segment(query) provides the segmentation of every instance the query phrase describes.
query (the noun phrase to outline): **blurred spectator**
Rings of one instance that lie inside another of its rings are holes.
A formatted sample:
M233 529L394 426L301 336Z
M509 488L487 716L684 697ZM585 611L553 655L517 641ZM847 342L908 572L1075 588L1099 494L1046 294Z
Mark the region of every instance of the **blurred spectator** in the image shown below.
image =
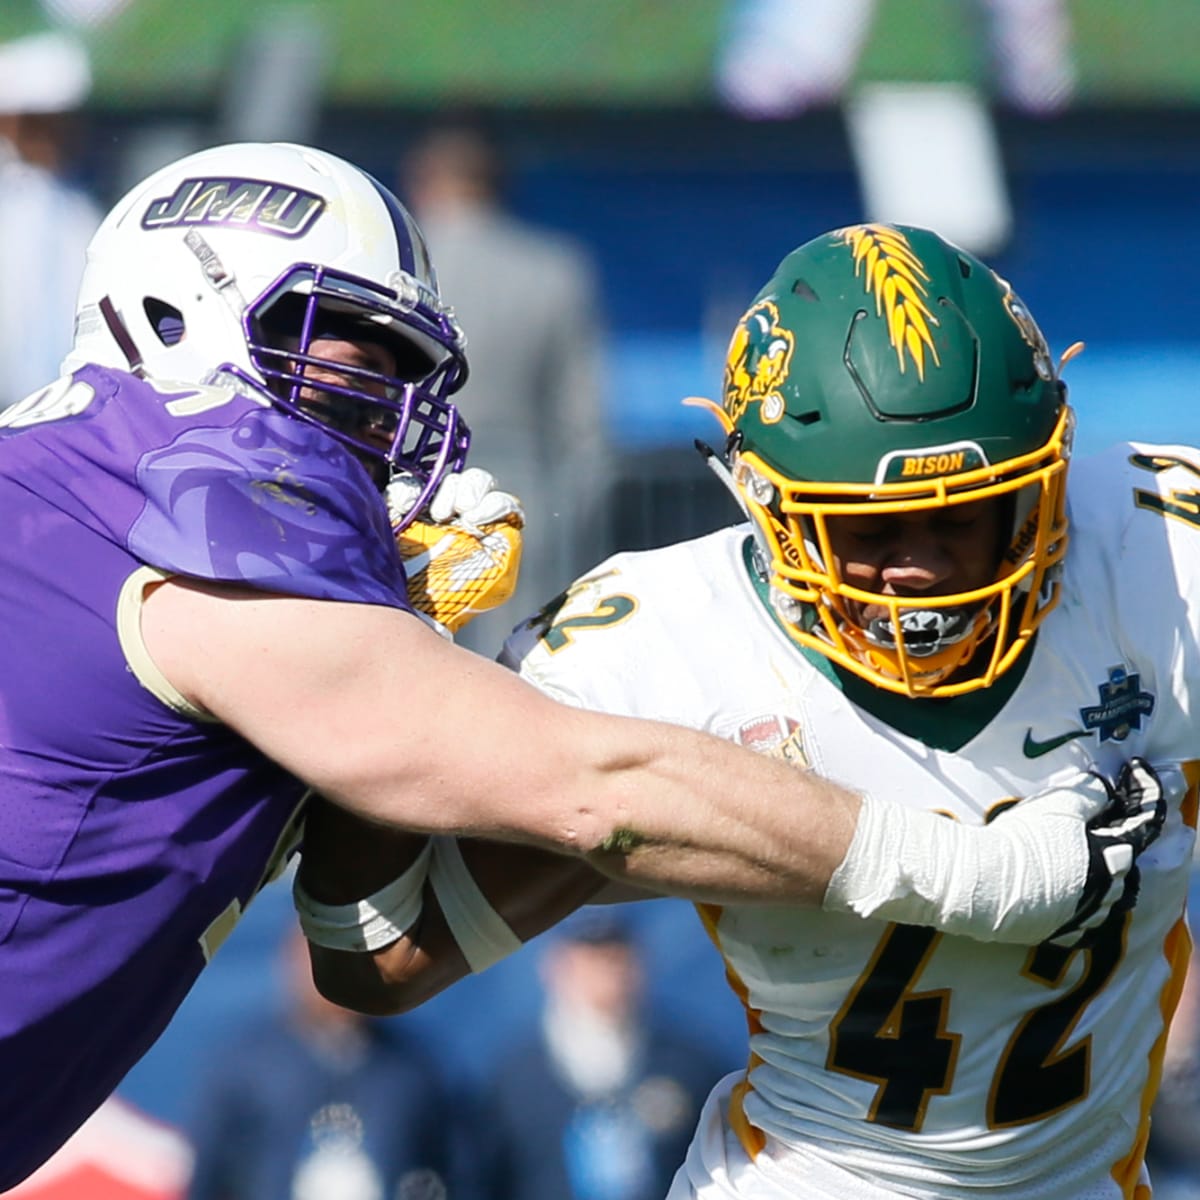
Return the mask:
M876 13L877 0L753 0L731 0L716 65L717 91L731 107L749 117L780 118L794 115L809 107L837 103L853 75ZM1076 74L1072 53L1072 28L1066 0L976 0L990 72L999 98L1020 110L1035 114L1053 113L1073 96Z
M58 377L60 364L72 341L74 308L88 243L99 223L100 213L87 196L64 180L70 164L77 115L92 85L89 58L82 44L67 34L51 32L26 36L0 45L0 281L0 410Z
M492 1119L499 1157L495 1193L497 1200L661 1200L685 1155L702 1103L725 1067L699 1038L651 1017L643 1002L643 965L627 919L617 910L594 908L581 910L547 938L539 966L545 1000L539 1035L526 1044L518 1044L498 1062Z
M427 238L444 293L450 296L467 337L471 377L458 399L473 431L472 462L492 472L505 490L517 493L529 518L520 583L512 600L496 613L477 618L458 640L482 652L494 655L510 628L550 599L596 558L609 553L607 520L610 465L601 370L602 336L593 266L580 248L566 237L521 222L502 208L502 165L494 145L474 127L465 125L434 128L414 145L401 164L401 189Z
M312 984L305 940L291 929L282 949L286 1009L281 1017L255 1023L219 1053L197 1095L192 1135L196 1159L188 1200L419 1200L466 1199L457 1181L468 1165L460 1160L456 1111L428 1058L390 1022L374 1021L324 1001Z

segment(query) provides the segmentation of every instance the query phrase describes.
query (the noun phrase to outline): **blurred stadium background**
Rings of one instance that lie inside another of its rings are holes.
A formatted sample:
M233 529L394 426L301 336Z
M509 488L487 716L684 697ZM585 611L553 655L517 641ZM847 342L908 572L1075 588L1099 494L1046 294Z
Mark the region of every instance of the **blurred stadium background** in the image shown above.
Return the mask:
M678 405L686 394L716 394L728 329L785 251L829 227L891 213L865 169L859 98L889 96L890 85L915 83L973 103L999 171L992 181L941 174L950 131L911 126L891 170L916 175L933 199L979 208L996 199L971 187L997 187L1003 219L986 234L988 258L1022 293L1057 353L1079 338L1088 349L1067 371L1084 453L1125 435L1163 441L1200 439L1200 347L1195 290L1200 268L1200 5L1184 0L1077 0L1063 5L1071 26L1072 89L1044 107L1021 105L994 88L977 6L964 0L879 0L853 69L835 95L771 118L732 109L716 90L715 65L743 9L725 0L479 0L424 5L407 0L246 3L242 0L0 0L0 40L54 24L73 26L92 51L95 80L76 174L105 206L151 167L204 144L249 137L312 141L393 182L405 146L447 110L484 116L508 158L510 207L519 215L576 237L595 257L606 311L607 422L621 461L611 500L615 540L630 546L655 544L726 523L734 510L689 449L692 436L712 436L704 415ZM163 1038L120 1090L125 1098L166 1123L180 1122L206 1049L275 1001L274 947L291 911L287 889L277 887L260 897ZM468 1079L485 1074L498 1049L536 1019L536 985L527 953L455 988L410 1017L451 1070ZM686 906L669 903L639 917L655 972L653 1001L706 1032L733 1065L745 1055L745 1020L724 985L719 961ZM463 729L438 730L450 754Z

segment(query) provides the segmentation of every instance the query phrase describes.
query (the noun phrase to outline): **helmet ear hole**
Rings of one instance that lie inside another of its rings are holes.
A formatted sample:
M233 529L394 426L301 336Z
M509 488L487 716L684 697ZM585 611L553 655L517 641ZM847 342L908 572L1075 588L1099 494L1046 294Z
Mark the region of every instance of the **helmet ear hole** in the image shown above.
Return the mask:
M145 297L143 301L143 310L150 325L163 346L173 346L182 341L186 330L183 314L178 308L156 297Z

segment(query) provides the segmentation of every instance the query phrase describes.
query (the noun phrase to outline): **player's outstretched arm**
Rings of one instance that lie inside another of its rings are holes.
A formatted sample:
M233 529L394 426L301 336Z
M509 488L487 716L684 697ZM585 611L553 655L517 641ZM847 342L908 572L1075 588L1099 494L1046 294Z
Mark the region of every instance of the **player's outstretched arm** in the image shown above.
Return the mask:
M295 889L296 903L310 946L314 975L321 992L342 1005L377 1014L406 1011L472 971L481 971L574 910L581 903L647 897L593 872L586 862L515 845L424 837L385 831L323 801L310 811L304 855ZM1112 782L1091 771L1076 783L1079 789L1100 788L1109 799L1103 813L1088 824L1088 879L1074 913L1048 940L1068 948L1089 943L1115 914L1132 907L1138 891L1137 854L1158 835L1167 807L1163 778L1173 791L1185 785L1178 772L1164 768L1161 775L1142 759L1124 764ZM969 933L975 908L1002 907L996 896L1020 894L1022 879L978 873L978 863L951 861L972 889L962 912L914 910L922 895L940 891L927 883L911 891L893 888L899 873L887 869L859 872L871 897L873 918L931 921ZM1041 841L1046 811L1060 808L1062 788L1029 799L1020 818L1004 830L1019 841L1032 838L1032 856L1056 852ZM825 897L852 890L840 867ZM392 917L400 907L405 912L378 932L380 905ZM939 870L938 855L931 854L925 870ZM332 927L320 917L332 913L342 919ZM855 834L858 839L874 818L869 815Z
M817 776L709 736L673 726L591 713L558 704L503 668L447 643L410 615L388 608L262 595L232 588L171 582L149 596L142 619L146 647L168 679L190 700L213 713L323 795L370 821L412 831L516 842L583 859L607 875L669 893L714 902L796 902L870 915L881 904L912 903L930 923L974 936L1030 943L1040 941L1074 915L1085 887L1090 859L1086 826L1110 801L1102 787L1065 787L1039 806L1035 830L1018 810L977 830L872 798L860 828L861 797ZM1010 880L1012 887L982 888L958 868L969 860L980 877ZM872 895L872 871L887 870L887 883Z
M852 837L859 798L833 784L708 736L673 726L574 710L546 697L503 667L447 643L410 614L389 608L277 596L217 585L168 582L147 598L142 621L146 649L181 694L222 720L325 797L370 821L419 832L513 841L587 859L605 873L705 899L789 899L818 904Z

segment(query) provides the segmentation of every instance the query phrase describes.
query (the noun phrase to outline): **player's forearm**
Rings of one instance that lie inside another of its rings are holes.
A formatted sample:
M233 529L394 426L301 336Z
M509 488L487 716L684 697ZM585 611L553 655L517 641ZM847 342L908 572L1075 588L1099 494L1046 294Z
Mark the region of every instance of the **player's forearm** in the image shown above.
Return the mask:
M472 970L445 918L435 885L425 881L418 914L398 938L374 952L335 949L309 942L314 978L322 995L346 1007L376 1015L402 1012L421 1004ZM343 905L366 898L409 869L424 848L428 839L373 826L318 798L309 813L298 885L305 895L325 905ZM606 881L582 861L520 846L491 843L462 843L463 861L491 907L520 941L527 941L587 901Z
M427 886L420 916L400 939L370 954L337 951L310 944L314 978L322 994L345 1007L377 1016L411 1011L472 971L443 913L434 888ZM604 878L579 861L521 847L479 843L464 846L464 855L490 904L522 943L529 940L574 911L604 885Z
M405 833L368 823L318 796L311 799L305 821L305 836L296 884L296 894L324 906L347 906L373 895L412 867L429 842L425 835ZM344 1007L378 1016L400 1010L405 1005L402 998L408 981L422 982L429 995L459 978L465 969L460 956L452 953L436 954L432 929L426 929L421 909L414 924L405 929L403 936L376 953L317 945L309 930L309 948L314 982L323 996ZM419 940L424 933L432 939L428 952L423 951ZM389 996L388 981L395 980L400 995Z
M978 939L1033 944L1075 925L1089 900L1084 887L1097 866L1088 823L1100 819L1125 827L1110 806L1113 790L1093 775L1083 775L1028 799L985 827L961 825L933 813L898 805L878 796L865 799L817 776L774 759L751 758L729 744L698 737L689 756L686 732L669 727L659 732L660 745L641 761L614 754L593 812L581 815L581 853L600 870L615 878L697 900L820 904L828 910L924 925Z
M595 868L615 879L695 900L716 902L761 901L819 904L853 837L860 797L811 772L802 772L779 760L751 756L729 743L665 725L647 737L645 758L633 759L619 748L599 767L591 803L579 815L579 850ZM628 728L619 732L624 746Z

